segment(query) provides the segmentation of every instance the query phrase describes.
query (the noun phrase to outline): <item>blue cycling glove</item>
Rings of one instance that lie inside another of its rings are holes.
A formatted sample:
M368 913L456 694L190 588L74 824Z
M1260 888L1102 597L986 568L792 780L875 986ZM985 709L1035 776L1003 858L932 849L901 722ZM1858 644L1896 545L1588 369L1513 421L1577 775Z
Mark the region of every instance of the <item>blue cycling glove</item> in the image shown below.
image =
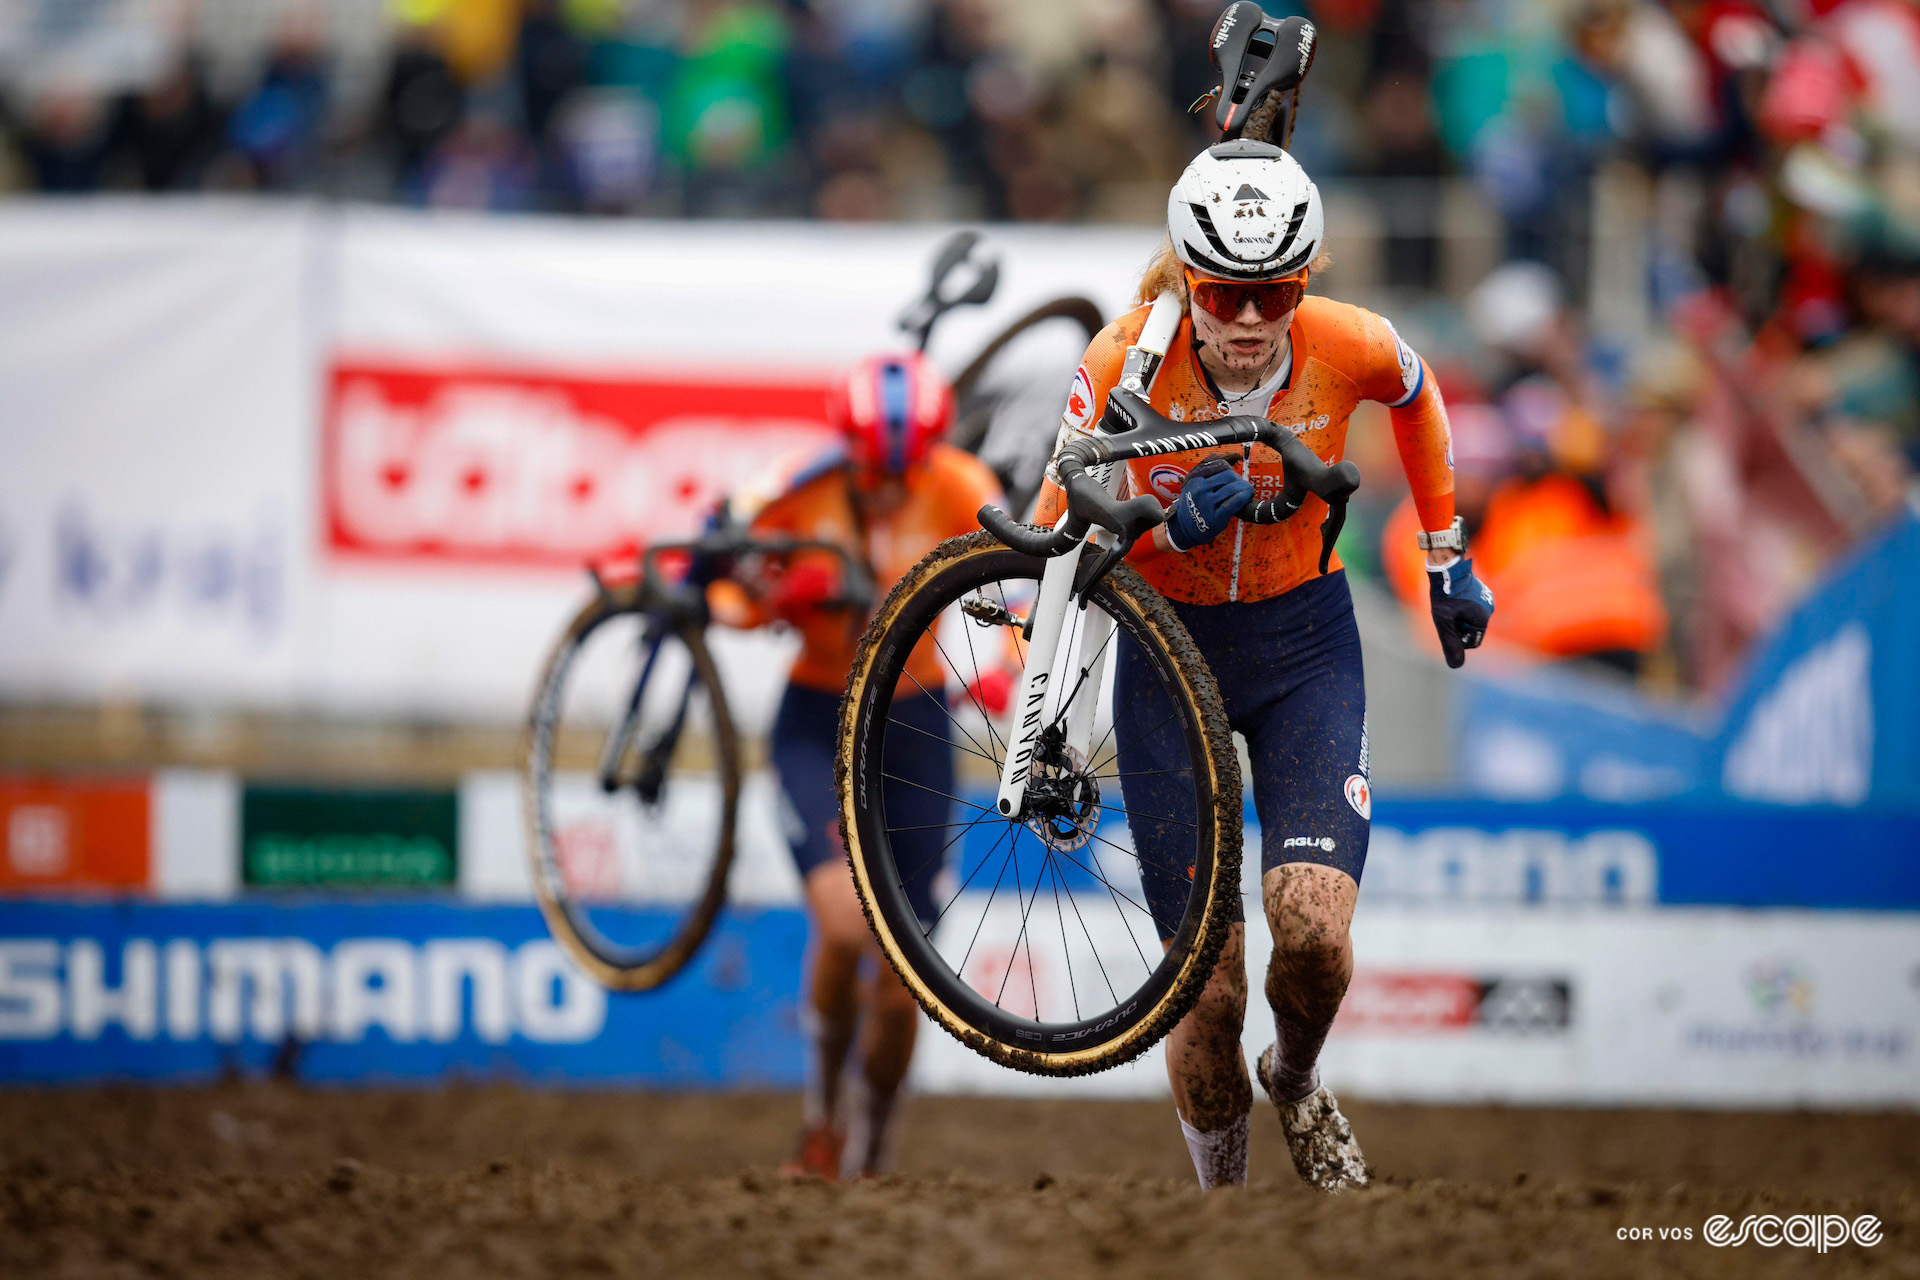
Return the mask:
M1447 664L1452 668L1461 668L1465 661L1465 651L1480 646L1495 608L1492 591L1473 575L1472 560L1462 557L1444 568L1428 567L1432 613Z
M1169 543L1176 551L1183 552L1211 541L1223 531L1230 520L1252 500L1255 490L1249 481L1235 472L1226 456L1217 454L1204 460L1187 475L1179 496L1169 511L1166 525Z

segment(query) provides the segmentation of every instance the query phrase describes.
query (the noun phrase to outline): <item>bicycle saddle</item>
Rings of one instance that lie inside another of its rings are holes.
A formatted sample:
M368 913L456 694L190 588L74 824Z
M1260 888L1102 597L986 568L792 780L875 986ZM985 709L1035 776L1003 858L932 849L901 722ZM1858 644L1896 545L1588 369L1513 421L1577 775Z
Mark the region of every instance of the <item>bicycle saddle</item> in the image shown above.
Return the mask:
M1301 17L1270 19L1254 0L1240 0L1223 11L1210 39L1210 58L1221 76L1220 94L1215 106L1216 123L1227 139L1239 139L1254 109L1269 92L1289 92L1299 88L1312 64L1317 46L1317 34L1312 23Z

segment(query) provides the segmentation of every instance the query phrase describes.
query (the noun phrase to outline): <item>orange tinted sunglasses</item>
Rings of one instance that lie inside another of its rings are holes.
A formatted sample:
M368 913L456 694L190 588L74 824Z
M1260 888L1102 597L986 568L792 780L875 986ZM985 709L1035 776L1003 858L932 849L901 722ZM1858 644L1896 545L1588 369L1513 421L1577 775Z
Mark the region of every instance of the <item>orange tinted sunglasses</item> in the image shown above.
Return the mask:
M1194 301L1210 314L1223 321L1233 322L1250 299L1255 304L1263 320L1270 322L1279 319L1299 305L1308 281L1308 271L1274 281L1231 281L1199 276L1188 269L1185 274Z

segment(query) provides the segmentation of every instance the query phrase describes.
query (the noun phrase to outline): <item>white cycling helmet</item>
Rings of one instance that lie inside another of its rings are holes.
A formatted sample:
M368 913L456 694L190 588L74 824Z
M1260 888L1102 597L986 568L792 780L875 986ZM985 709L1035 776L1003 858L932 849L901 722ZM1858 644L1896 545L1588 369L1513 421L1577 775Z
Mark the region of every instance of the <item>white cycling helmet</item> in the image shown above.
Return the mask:
M1236 140L1210 147L1191 162L1169 194L1167 227L1178 258L1198 273L1217 278L1249 281L1277 279L1295 274L1318 257L1324 242L1324 221L1319 192L1297 161L1276 145L1248 140Z

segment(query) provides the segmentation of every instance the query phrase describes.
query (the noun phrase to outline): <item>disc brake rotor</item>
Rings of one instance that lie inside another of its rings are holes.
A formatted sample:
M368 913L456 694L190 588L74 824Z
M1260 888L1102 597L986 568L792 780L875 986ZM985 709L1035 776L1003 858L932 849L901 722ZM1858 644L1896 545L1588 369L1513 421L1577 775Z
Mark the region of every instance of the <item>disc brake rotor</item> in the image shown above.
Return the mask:
M1049 748L1034 765L1028 785L1025 823L1049 848L1058 851L1074 851L1089 843L1099 825L1101 812L1099 783L1087 766L1086 757L1071 747L1061 744Z

